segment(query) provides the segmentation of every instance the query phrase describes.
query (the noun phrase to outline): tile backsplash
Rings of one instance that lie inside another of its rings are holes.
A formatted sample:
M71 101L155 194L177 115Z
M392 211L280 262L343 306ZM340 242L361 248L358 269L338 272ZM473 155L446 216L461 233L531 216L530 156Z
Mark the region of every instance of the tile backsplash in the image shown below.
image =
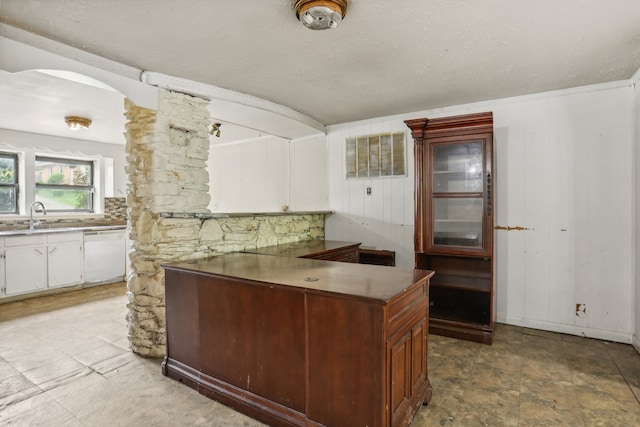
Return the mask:
M104 219L108 221L127 221L127 212L126 197L111 197L104 199L104 207L105 211L104 215Z

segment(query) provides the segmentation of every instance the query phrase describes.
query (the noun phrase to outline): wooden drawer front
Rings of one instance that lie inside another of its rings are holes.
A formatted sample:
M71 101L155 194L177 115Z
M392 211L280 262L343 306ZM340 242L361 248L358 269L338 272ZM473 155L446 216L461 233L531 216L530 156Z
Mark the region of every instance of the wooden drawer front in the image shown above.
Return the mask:
M428 280L424 279L412 286L396 299L391 302L388 311L389 334L393 334L409 321L417 314L421 311L427 309L428 299Z
M359 263L359 252L357 247L353 248L349 248L344 250L336 251L328 253L317 254L309 257L314 259L334 261L342 262Z

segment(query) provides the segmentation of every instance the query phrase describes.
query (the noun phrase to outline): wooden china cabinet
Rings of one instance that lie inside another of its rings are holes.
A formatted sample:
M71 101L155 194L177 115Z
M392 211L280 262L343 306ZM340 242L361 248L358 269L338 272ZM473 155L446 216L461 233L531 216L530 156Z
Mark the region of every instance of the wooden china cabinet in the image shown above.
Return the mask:
M414 139L415 175L415 268L435 271L430 290L430 333L491 344L495 328L495 298L493 272L493 209L494 205L493 132L492 112L433 119L424 118L405 121Z

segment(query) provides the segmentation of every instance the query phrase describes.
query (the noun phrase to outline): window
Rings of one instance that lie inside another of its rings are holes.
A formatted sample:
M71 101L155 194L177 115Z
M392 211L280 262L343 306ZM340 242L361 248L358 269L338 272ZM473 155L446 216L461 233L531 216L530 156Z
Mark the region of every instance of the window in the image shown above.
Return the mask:
M0 214L17 214L18 212L17 202L18 194L18 158L16 154L0 153Z
M35 177L36 187L35 200L43 203L48 211L57 212L93 212L94 176L93 162L69 159L41 157L36 157L35 168Z
M398 132L356 137L346 139L346 173L347 179L398 176L404 176L406 173L405 162L405 132Z

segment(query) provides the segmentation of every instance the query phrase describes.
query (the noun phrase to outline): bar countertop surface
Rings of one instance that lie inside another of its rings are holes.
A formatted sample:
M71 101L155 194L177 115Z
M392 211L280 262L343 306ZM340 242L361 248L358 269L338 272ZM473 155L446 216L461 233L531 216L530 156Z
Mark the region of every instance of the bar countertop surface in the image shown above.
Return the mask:
M196 260L168 264L162 265L167 268L263 282L267 285L282 285L303 288L320 293L325 292L356 296L386 302L420 280L429 278L435 273L431 270L405 269L392 267L346 263L308 259L245 253L231 253L223 255Z
M269 255L273 255L295 257L301 257L320 253L330 251L343 249L360 245L360 243L318 239L314 239L276 245L253 249L247 249L242 252Z

